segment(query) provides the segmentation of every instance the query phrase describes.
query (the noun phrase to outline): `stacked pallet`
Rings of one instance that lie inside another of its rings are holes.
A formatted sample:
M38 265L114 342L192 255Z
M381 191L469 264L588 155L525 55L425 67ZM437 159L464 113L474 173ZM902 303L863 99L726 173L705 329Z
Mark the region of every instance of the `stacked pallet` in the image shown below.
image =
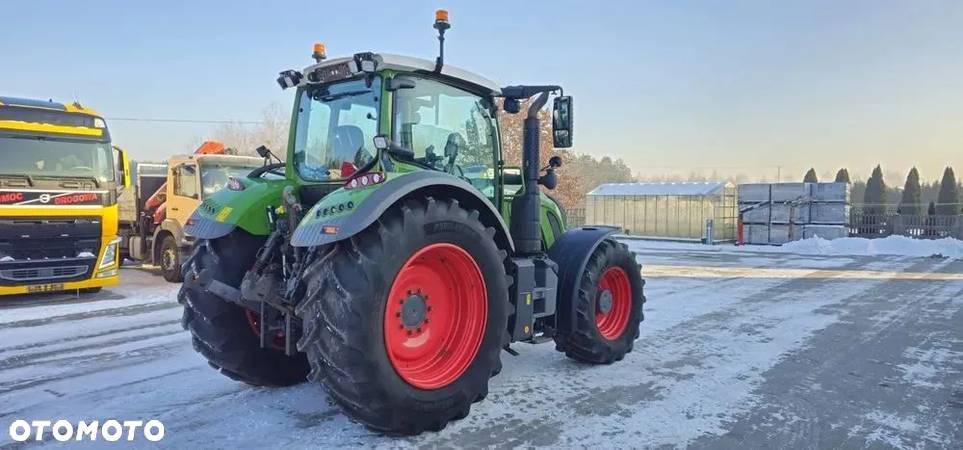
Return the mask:
M746 244L780 245L791 241L813 237L832 239L847 236L848 230L850 192L848 183L755 183L737 185L737 195L743 226L743 239Z

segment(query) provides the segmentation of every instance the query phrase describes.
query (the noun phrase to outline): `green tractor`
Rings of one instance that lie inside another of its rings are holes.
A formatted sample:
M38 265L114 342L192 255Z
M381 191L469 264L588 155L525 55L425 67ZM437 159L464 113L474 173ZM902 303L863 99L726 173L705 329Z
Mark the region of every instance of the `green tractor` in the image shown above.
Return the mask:
M572 100L557 86L499 86L480 76L444 64L444 33L449 27L446 12L435 16L441 50L435 61L378 53L358 53L346 58L326 59L322 45L315 45L315 63L302 71L282 71L279 85L297 90L285 162L263 147L258 149L266 164L244 177L232 178L224 190L206 199L188 221L185 231L197 239L192 255L183 265L184 282L177 299L184 305L183 326L191 332L195 349L225 376L257 386L286 386L310 380L324 385L331 399L356 421L385 434L410 434L442 429L448 422L467 416L471 404L487 396L489 379L501 371L501 351L516 355L510 343L554 341L558 350L581 363L608 364L622 359L633 347L643 315L643 282L635 255L611 237L612 227L583 227L566 231L562 208L539 188L554 189L561 160L554 156L547 167L539 167L539 112L553 96L553 135L555 147L569 147L572 141ZM497 109L524 114L523 168L508 168L502 161Z

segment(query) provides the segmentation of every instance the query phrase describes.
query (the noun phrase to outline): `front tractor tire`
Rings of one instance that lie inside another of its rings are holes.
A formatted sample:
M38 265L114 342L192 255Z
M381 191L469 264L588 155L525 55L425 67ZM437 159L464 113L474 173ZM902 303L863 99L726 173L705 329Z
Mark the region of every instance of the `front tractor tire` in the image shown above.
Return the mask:
M576 361L595 364L609 364L623 359L625 355L633 349L634 342L639 336L639 325L643 318L642 308L645 300L643 291L644 281L634 254L623 244L611 239L605 239L593 251L573 293L564 293L559 306L559 329L554 337L557 349Z
M387 210L380 219L356 236L316 250L320 253L305 272L306 294L296 313L303 319L303 334L297 347L307 354L313 369L310 378L323 384L332 399L353 419L380 433L407 435L443 429L448 422L466 417L472 404L487 396L489 379L501 370L500 351L508 344L507 321L510 309L505 261L507 253L496 246L493 229L480 223L477 212L464 209L457 201L428 198L424 201L408 200Z
M205 270L210 270L211 277L235 288L239 286L246 270L254 260L257 251L264 240L241 231L235 231L227 236L206 242L200 240L194 250L200 252L187 270L178 299L184 306L182 326L191 332L194 349L204 357L212 367L232 379L256 386L286 386L306 382L309 366L304 355L300 353L287 357L282 350L261 348L259 338L252 326L252 311L226 301L207 290L197 277Z

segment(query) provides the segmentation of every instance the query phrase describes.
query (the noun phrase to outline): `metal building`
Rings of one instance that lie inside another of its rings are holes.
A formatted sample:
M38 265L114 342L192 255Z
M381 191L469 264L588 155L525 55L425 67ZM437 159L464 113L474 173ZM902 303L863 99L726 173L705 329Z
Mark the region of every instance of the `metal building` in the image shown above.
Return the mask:
M636 236L700 241L707 237L707 229L711 229L711 242L731 241L735 239L738 213L735 186L727 182L680 182L676 183L613 183L601 185L587 194L585 213L585 224L608 225L621 228L624 234Z

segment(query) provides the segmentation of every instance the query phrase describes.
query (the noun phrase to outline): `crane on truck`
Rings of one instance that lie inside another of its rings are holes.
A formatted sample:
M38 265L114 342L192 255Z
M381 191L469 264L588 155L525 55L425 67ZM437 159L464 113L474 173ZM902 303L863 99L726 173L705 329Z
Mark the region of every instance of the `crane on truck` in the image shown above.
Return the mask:
M181 262L191 246L192 238L184 234L185 223L199 203L224 187L232 177L242 177L264 164L261 158L234 155L234 150L217 141L205 141L191 155L172 155L165 164L132 162L132 171L134 175L133 187L122 195L120 201L120 233L122 237L122 255L135 261L157 265L165 279L172 282L181 282Z
M4 163L0 173L0 295L65 291L91 293L118 282L118 195L129 183L126 153L112 148L107 124L99 113L76 102L67 103L0 96L0 150Z
M635 254L611 237L614 227L566 228L560 206L540 190L556 188L561 159L555 155L544 168L539 163L540 112L552 97L552 134L555 148L572 146L573 100L557 85L517 85L502 87L478 75L445 64L443 49L434 61L371 51L327 60L324 45L315 44L313 64L302 70L281 71L278 84L296 93L286 160L259 168L201 203L184 230L196 238L178 298L185 308L182 323L191 333L195 349L221 374L252 385L279 386L311 381L321 384L347 415L376 431L391 434L417 434L468 416L471 405L486 398L490 378L500 373L502 350L515 354L510 343L554 341L556 348L579 363L608 364L621 360L634 347L642 318L643 282ZM500 108L511 114L525 114L522 171L510 171L503 163L497 116ZM449 24L447 11L439 10L435 23L442 49Z

